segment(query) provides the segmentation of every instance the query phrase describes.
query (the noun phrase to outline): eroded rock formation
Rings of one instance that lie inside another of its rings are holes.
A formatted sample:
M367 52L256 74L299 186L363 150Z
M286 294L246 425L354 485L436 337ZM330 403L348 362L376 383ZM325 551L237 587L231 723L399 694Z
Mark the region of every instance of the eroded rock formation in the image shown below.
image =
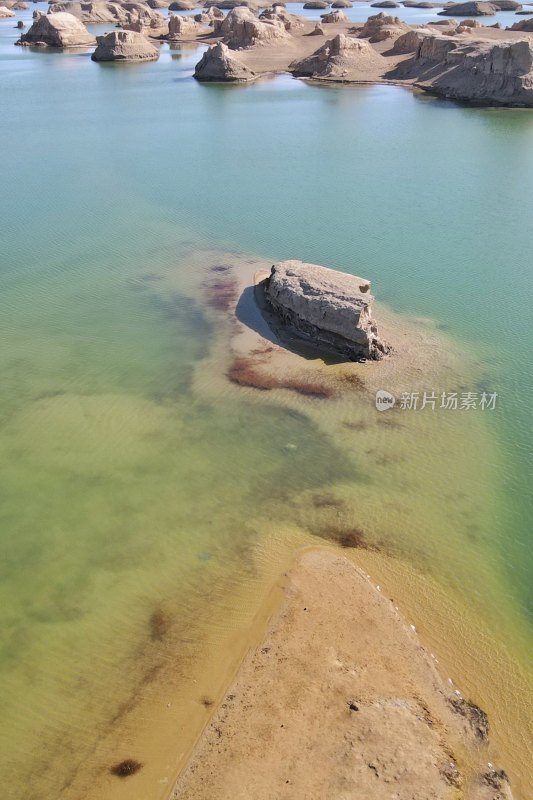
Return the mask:
M499 9L495 4L487 2L481 2L478 0L470 0L469 2L459 3L455 3L447 6L438 14L442 16L463 16L467 17L478 16L487 16L494 15Z
M491 4L495 5L498 10L505 11L518 11L522 9L522 5L516 0L491 0Z
M153 39L166 38L168 37L168 23L161 17L145 20L147 19L138 19L130 23L123 23L123 29L143 34L145 36Z
M373 298L370 292L370 284L367 280L316 265L295 261L285 261L274 265L264 286L266 303L289 334L295 334L319 347L332 351L349 360L370 359L381 359L388 349L379 339L376 326L372 319L371 306Z
M223 21L219 20L214 20L215 32L223 36L223 41L232 49L238 49L251 47L257 44L265 44L289 37L284 22L279 19L269 19L259 20L249 8L242 7L232 9Z
M517 22L513 24L507 29L513 31L533 32L533 18L528 18L530 19L525 19Z
M215 82L248 82L253 80L257 77L254 72L241 63L237 55L230 50L224 43L218 42L204 53L201 59L196 66L194 76L198 81Z
M496 42L485 40L467 42L432 34L423 35L413 57L398 67L397 76L404 78L414 78L418 84L432 92L449 98L484 104L524 106L533 106L533 42L528 39Z
M358 34L360 38L367 38L371 43L375 43L396 37L409 30L409 26L401 21L400 18L380 12L376 15L370 16Z
M122 30L111 32L97 38L97 48L91 57L94 61L103 62L113 61L124 62L154 61L159 58L159 49L153 44L140 32Z
M212 6L217 6L218 8L226 10L241 7L247 7L253 10L257 10L261 8L266 8L271 6L270 0L204 0L203 7L208 8Z
M70 13L63 12L44 15L37 11L34 21L28 32L22 35L18 43L24 45L39 45L58 48L85 47L94 45L96 41L79 19Z
M340 10L336 10L325 14L321 15L322 23L331 24L345 23L349 21L348 18L344 12Z
M171 15L168 20L168 40L178 40L185 37L194 37L202 28L201 23L197 22L194 17L179 15Z
M407 54L416 52L425 36L430 33L427 28L425 29L412 29L398 37L395 42L392 49L393 53L398 54Z
M287 31L297 29L302 27L301 19L296 15L289 13L282 5L274 5L272 8L266 9L258 16L261 21L274 21L282 24Z
M95 24L111 22L124 26L140 21L146 26L151 25L155 27L166 25L164 18L144 2L127 2L123 3L107 2L78 2L74 0L68 0L64 2L50 4L50 13L67 12L77 17L85 24ZM154 20L158 21L158 26L151 22Z
M213 6L205 11L199 13L194 16L194 20L199 23L204 24L212 25L215 19L224 19L224 12L217 7Z
M297 77L307 77L315 79L338 81L349 81L357 74L359 81L365 72L375 75L385 68L385 60L368 42L353 38L343 34L339 34L333 38L327 41L316 51L308 57L292 63L289 67L290 71Z
M57 13L66 12L75 16L86 24L95 23L95 24L119 21L114 6L117 5L103 2L75 2L75 0L71 0L68 2L60 2L54 3L49 6L50 13Z

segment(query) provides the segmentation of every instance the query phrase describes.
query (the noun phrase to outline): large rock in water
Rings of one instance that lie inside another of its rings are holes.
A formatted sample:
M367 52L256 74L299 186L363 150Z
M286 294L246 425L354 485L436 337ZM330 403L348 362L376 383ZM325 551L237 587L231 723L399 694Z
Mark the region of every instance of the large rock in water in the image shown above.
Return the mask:
M423 35L413 58L402 63L396 72L396 77L414 79L418 85L436 94L454 99L488 105L503 105L533 107L533 41L529 38L522 40L496 41L485 40L466 42L444 36Z
M507 30L529 32L533 32L533 18L529 18L531 19L522 20L511 25Z
M147 27L154 19L161 23L167 25L163 17L143 2L124 2L120 3L114 2L79 2L72 0L50 4L49 13L64 12L72 14L81 20L84 24L115 22L122 26L131 24L141 20Z
M45 15L38 12L28 32L22 35L18 43L28 45L35 44L58 48L85 47L94 45L96 40L81 21L71 14L65 12L53 13Z
M267 8L271 6L271 0L203 0L203 8L209 8L212 6L217 6L218 8L226 10L238 7L247 7L253 10L257 10L260 8Z
M4 6L0 6L0 18L7 18L16 16L14 11Z
M386 68L386 60L368 42L352 38L343 34L339 34L333 38L329 40L310 56L289 65L289 69L294 76L335 81L358 81L366 78L371 79L378 77Z
M515 0L491 0L491 3L497 7L501 11L518 11L522 9L522 5Z
M194 77L199 81L212 82L246 82L254 80L257 77L256 74L243 64L240 61L224 43L219 42L207 50L195 67Z
M289 332L294 333L320 347L333 351L350 360L369 359L379 359L389 350L378 338L376 326L372 319L370 281L320 266L296 261L284 261L273 266L269 277L265 282L265 296L268 306L282 322Z
M178 40L185 37L194 37L198 32L202 30L202 25L196 21L193 17L184 15L170 15L168 21L168 40Z
M113 32L97 37L97 48L91 57L93 61L102 62L116 61L125 62L152 61L159 58L159 49L148 40L142 33L122 30Z
M469 2L451 4L444 8L439 14L443 16L462 16L466 17L481 16L488 16L493 15L499 10L496 5L488 2L481 2L478 0L473 0Z
M322 23L331 24L345 23L349 21L347 15L341 10L335 10L323 15L321 15Z
M115 4L100 2L74 2L74 0L67 0L67 2L61 2L50 4L49 9L49 13L56 13L67 12L79 18L84 24L116 22L117 18L115 11Z
M248 7L236 7L230 11L224 20L214 20L214 29L216 34L222 36L224 42L232 49L239 49L251 47L257 44L277 43L279 39L288 39L290 35L288 34L284 23L278 19L267 19L259 20Z

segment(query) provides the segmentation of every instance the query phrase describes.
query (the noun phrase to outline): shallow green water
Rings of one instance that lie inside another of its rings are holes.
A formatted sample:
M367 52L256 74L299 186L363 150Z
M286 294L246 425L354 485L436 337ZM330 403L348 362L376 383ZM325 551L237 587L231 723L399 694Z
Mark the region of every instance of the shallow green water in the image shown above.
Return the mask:
M486 552L470 565L470 592L483 604L486 560L504 572L501 601L510 610L508 645L522 661L533 644L533 550L531 546L533 433L530 421L533 373L530 209L533 201L533 114L521 111L468 109L389 87L362 89L316 88L284 77L247 88L200 86L190 76L199 51L164 48L159 63L129 68L101 67L83 53L51 54L14 48L13 22L0 22L0 129L4 150L0 203L1 245L0 453L2 582L0 589L2 700L9 799L21 797L21 764L31 776L29 798L55 798L67 772L55 783L37 763L36 740L68 741L74 768L79 748L71 704L87 715L87 691L92 692L95 720L125 663L151 612L175 588L198 601L207 583L242 567L263 520L279 517L269 498L339 482L361 484L367 479L361 465L340 453L306 418L274 406L260 414L246 401L200 402L191 392L192 369L206 353L213 333L209 315L187 298L189 254L203 247L231 248L269 258L298 257L371 277L377 296L400 311L432 318L482 358L486 387L499 393L498 409L489 417L497 447L498 488L471 480L469 504L498 509L486 525ZM176 292L160 293L152 276L177 271ZM428 545L423 567L431 569L432 547ZM460 554L449 552L450 573ZM286 442L299 446L288 460Z

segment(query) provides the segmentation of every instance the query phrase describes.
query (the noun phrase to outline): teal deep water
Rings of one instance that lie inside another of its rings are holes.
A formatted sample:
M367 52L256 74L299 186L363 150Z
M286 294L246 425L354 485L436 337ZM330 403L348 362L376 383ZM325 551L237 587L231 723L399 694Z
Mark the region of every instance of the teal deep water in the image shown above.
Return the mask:
M344 480L357 477L322 438L314 440L322 467L306 452L307 422L271 412L259 423L250 410L221 401L216 411L186 402L191 370L207 351L212 329L200 311L177 294L171 305L139 289L140 276L187 268L187 252L194 247L227 248L269 259L300 258L370 277L377 296L399 312L433 318L451 337L473 351L484 366L484 388L498 393L498 406L492 417L501 482L492 536L506 588L522 632L521 653L533 645L533 592L532 499L533 293L531 275L533 180L533 112L515 110L471 109L392 87L353 88L313 87L285 76L249 87L200 86L191 76L201 50L164 46L158 63L123 68L93 64L87 52L53 54L12 47L17 34L10 19L0 21L0 135L3 146L0 201L0 367L2 604L3 630L0 664L9 691L5 709L26 692L25 678L46 696L54 696L56 677L39 668L45 648L58 647L67 667L80 646L74 626L88 615L81 658L116 635L116 628L101 634L95 622L125 602L121 587L138 580L138 573L108 569L121 560L126 542L131 567L151 566L145 592L154 594L153 575L162 570L160 592L175 579L171 561L183 555L178 572L185 583L217 539L226 543L266 491L322 485L333 472ZM301 458L290 470L276 455L289 437L302 443ZM14 764L29 738L13 731ZM220 481L220 493L206 501L200 485ZM255 439L234 444L240 430L253 423ZM170 542L167 533L178 519L180 534ZM196 502L200 508L194 517L183 512ZM472 564L473 586L483 595ZM244 496L243 512L233 510Z

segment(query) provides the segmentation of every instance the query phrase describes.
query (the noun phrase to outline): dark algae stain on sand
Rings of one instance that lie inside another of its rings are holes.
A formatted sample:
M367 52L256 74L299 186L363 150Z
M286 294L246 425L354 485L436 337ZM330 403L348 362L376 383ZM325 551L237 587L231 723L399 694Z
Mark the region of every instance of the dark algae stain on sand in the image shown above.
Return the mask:
M125 778L135 774L141 770L143 766L141 763L133 759L127 759L112 766L109 771L113 775L120 778Z

